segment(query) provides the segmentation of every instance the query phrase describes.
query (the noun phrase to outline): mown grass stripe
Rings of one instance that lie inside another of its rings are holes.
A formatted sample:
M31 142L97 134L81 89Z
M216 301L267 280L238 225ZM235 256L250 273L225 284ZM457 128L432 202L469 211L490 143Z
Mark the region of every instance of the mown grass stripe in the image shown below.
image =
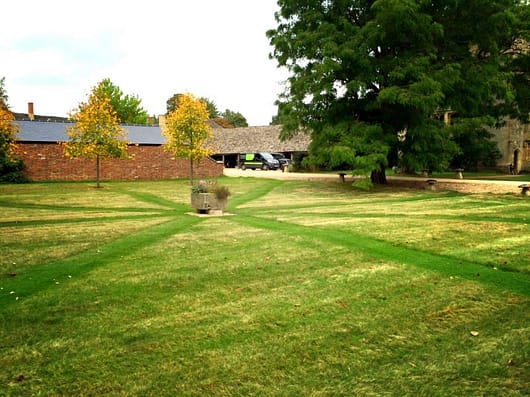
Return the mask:
M173 201L165 199L157 195L145 192L134 191L123 189L115 189L116 192L125 194L139 201L149 204L153 204L169 208L170 209L180 209L183 205Z
M117 215L115 216L102 216L82 218L66 218L43 220L28 220L16 221L0 222L0 228L17 227L39 226L48 225L61 225L97 222L119 221L124 220L130 220L147 219L174 216L174 214L168 211L160 212L153 212L149 214L144 214L124 216Z
M146 249L149 245L158 243L163 240L202 221L202 217L180 216L118 239L108 244L59 261L54 262L41 266L36 266L5 281L3 294L0 294L0 307L4 307L15 300L7 298L8 291L14 290L20 299L27 297L53 286L55 280L64 279L69 276L79 276L97 267L102 267L120 257L142 249Z
M418 267L428 270L435 271L453 277L457 277L485 284L497 288L514 292L526 296L530 296L530 275L519 273L497 270L475 263L392 244L356 233L346 233L341 231L302 226L290 223L281 222L242 214L236 217L230 218L229 221L257 228L275 231L290 236L303 237L310 241L316 239L344 247L350 249L354 252L359 251L375 258Z

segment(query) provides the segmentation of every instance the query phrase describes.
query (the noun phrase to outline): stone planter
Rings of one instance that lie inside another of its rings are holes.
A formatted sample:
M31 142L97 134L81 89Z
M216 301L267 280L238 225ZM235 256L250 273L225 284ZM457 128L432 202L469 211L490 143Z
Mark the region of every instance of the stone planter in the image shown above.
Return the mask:
M227 202L227 198L218 199L214 193L191 193L191 205L197 212L202 213L208 213L212 210L222 211L226 208Z

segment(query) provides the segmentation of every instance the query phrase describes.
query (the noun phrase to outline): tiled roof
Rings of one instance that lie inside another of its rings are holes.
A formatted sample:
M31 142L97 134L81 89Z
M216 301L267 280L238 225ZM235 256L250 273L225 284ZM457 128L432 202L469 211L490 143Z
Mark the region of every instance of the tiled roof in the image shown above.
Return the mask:
M222 154L249 152L286 152L307 151L311 138L306 134L300 134L286 141L281 141L279 137L281 126L272 126L250 127L226 129L217 127L212 128L214 137L211 143L215 153ZM21 121L15 121L19 126L18 140L22 142L41 142L50 143L63 142L69 140L65 130L74 123L65 122ZM154 145L162 145L166 139L162 134L159 126L144 126L122 125L128 134L128 141L133 144Z
M272 125L270 126L246 127L229 129L215 128L213 130L214 137L212 144L216 153L222 154L252 152L288 152L307 151L310 141L309 135L301 133L291 139L284 141L280 140L281 125Z

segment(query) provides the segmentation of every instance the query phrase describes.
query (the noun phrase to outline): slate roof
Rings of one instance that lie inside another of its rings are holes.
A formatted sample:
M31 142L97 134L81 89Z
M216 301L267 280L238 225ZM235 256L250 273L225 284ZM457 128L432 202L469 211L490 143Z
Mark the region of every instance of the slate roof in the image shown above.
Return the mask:
M65 130L74 124L70 122L62 122L22 121L15 121L19 126L19 132L17 135L17 139L22 142L33 142L50 143L63 142L69 140ZM162 145L165 141L158 126L145 126L121 125L128 132L128 142L133 143L152 145Z
M227 129L217 127L212 129L214 137L211 143L216 154L223 154L251 152L290 152L307 151L310 141L309 134L300 134L287 141L279 141L281 126L274 126L248 127ZM19 120L15 122L19 125L19 132L16 138L21 142L48 143L63 142L69 140L65 130L74 124L70 122L52 122ZM128 132L128 141L133 144L150 145L162 145L166 139L162 134L159 126L149 126L121 125Z

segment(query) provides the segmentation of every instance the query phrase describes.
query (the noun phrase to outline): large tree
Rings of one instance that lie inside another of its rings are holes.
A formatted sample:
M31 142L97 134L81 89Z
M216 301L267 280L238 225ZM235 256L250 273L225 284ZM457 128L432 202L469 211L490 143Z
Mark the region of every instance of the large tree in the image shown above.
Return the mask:
M339 167L347 165L356 173L370 174L373 182L385 182L384 170L390 163L412 169L444 169L462 150L452 131L460 133L466 125L476 126L473 120L499 121L502 116L510 114L524 119L528 117L528 98L524 99L528 89L528 52L519 52L513 57L519 41L530 40L527 2L516 0L476 0L463 2L455 0L329 0L317 1L295 0L277 0L281 10L276 14L277 28L266 32L274 49L271 56L290 72L285 91L278 100L280 118L285 138L304 128L312 133L311 158L315 164ZM445 126L443 114L449 110L452 116L452 127ZM476 134L475 139L489 139L484 135Z
M162 130L163 135L168 139L164 145L164 149L169 152L176 158L188 158L190 166L190 182L193 186L194 176L194 163L199 161L210 154L211 150L207 145L207 140L212 137L211 127L207 123L209 116L208 107L205 101L190 94L180 94L174 99L179 101L174 107L172 111L167 115L165 124Z
M93 88L87 102L79 105L77 110L72 113L69 117L74 121L74 125L67 129L67 133L69 137L69 141L64 143L65 155L72 158L79 157L96 160L96 186L100 188L100 159L107 158L122 158L127 156L127 142L126 133L119 125L119 118L114 110L109 97L98 90L101 83Z
M109 100L112 107L117 116L120 123L125 124L135 124L144 125L148 123L148 112L141 107L141 100L137 95L126 95L119 87L112 83L110 79L106 78L99 82L93 92L94 95L99 96L106 96Z

